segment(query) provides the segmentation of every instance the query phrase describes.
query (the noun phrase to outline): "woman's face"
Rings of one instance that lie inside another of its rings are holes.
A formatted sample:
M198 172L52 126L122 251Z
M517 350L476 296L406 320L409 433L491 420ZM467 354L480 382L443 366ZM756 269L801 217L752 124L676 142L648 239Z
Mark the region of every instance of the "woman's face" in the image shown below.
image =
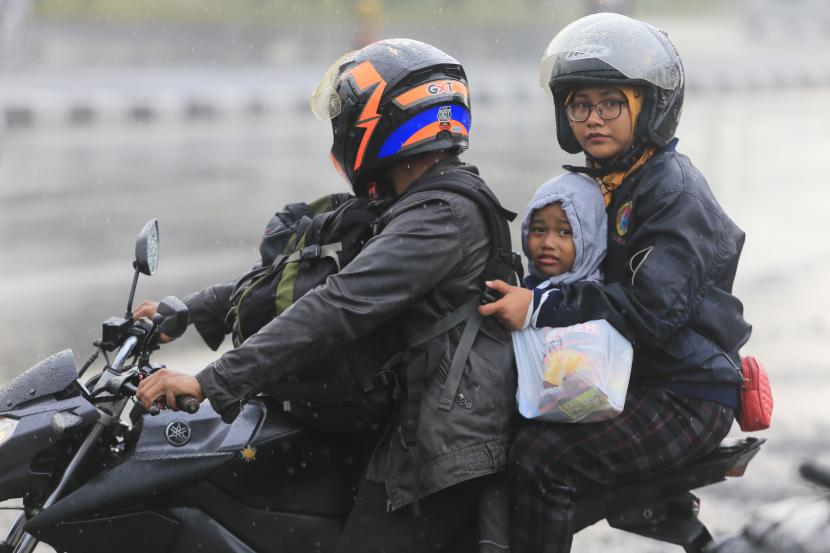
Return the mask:
M566 107L568 114L570 127L582 149L594 158L608 160L615 158L633 143L634 138L632 120L625 95L616 87L587 87L575 90ZM583 119L587 110L587 118L583 121L575 121L572 119ZM598 112L602 113L605 117L614 117L610 119L603 119Z

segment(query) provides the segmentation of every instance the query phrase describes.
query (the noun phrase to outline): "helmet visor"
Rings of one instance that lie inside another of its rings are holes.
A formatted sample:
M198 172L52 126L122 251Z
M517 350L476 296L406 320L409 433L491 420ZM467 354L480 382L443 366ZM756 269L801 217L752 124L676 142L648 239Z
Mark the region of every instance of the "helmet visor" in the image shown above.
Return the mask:
M557 77L566 75L569 62L592 59L600 60L618 71L626 78L646 81L658 87L672 91L683 84L682 66L678 54L663 32L643 22L614 13L601 13L582 18L570 24L557 34L546 49L540 67L540 85L550 92L550 82Z
M337 91L340 79L342 78L341 70L342 66L353 59L357 51L353 51L343 55L335 61L325 73L312 94L311 99L311 107L312 111L317 118L323 121L327 121L333 119L339 115L342 109L342 101Z

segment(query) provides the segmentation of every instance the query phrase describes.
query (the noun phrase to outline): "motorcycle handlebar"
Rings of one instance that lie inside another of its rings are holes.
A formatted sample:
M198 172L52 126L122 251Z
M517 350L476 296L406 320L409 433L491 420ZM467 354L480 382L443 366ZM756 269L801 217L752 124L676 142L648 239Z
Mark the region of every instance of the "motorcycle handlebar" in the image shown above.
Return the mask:
M138 338L135 336L131 336L126 339L116 355L114 360L110 366L116 371L120 371L121 367L126 359L130 354L138 342Z
M200 406L199 401L195 397L188 395L176 396L176 403L179 409L186 412L190 414L194 414L198 411Z
M180 396L176 396L176 404L179 409L189 414L194 414L198 411L200 406L199 402L195 397L188 395L182 395ZM163 401L163 396L161 396L153 402L149 411L152 416L158 415L161 410L161 404Z

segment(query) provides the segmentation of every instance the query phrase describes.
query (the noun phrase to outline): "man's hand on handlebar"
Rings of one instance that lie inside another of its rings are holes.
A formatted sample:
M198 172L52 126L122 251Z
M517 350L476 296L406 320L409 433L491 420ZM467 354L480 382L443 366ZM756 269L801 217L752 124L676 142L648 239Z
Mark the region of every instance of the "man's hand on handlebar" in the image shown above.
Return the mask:
M193 396L199 403L204 400L205 396L198 381L191 375L163 368L143 379L139 384L136 398L149 412L155 400L159 400L162 405L175 411L179 410L176 401L176 396Z
M159 304L159 301L153 301L145 300L138 305L132 312L132 316L135 321L143 318L153 319L157 312ZM163 333L159 333L159 343L168 343L173 339Z

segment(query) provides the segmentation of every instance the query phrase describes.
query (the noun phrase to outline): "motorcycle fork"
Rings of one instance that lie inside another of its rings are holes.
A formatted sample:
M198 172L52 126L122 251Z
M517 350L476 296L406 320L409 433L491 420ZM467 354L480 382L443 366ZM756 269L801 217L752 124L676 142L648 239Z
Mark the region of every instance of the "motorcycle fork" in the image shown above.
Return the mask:
M0 542L0 553L12 553L23 537L24 533L24 526L26 522L26 517L25 512L21 512L16 519L2 542Z

